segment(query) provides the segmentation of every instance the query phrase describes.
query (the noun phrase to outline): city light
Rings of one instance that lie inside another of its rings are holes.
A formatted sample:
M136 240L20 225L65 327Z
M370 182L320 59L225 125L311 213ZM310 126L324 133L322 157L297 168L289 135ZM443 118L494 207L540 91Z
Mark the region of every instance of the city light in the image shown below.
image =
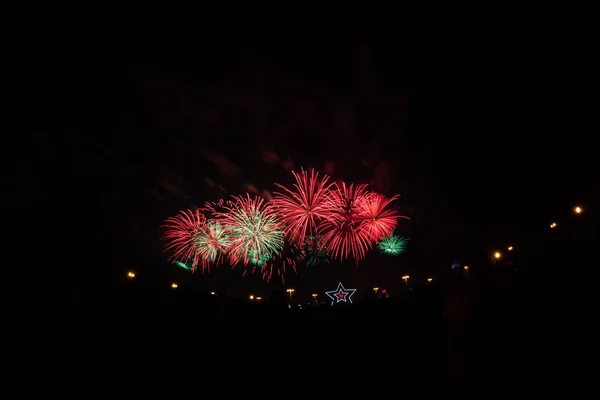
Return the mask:
M495 252L494 254L494 258L496 259L500 259L502 255L501 254L500 252Z
M135 273L130 271L130 272L127 273L127 275L129 278L133 278L135 277Z
M411 277L409 275L405 275L403 277L402 275L402 279L405 281L406 285L408 283L408 279Z
M577 214L581 214L583 210L581 207L577 206L574 208L574 212Z
M470 271L469 270L469 267L470 266L466 265L463 267L466 272Z
M250 295L249 298L250 300L254 300L254 296L252 295Z
M178 284L176 283L172 283L171 288L176 289L178 288Z
M318 295L317 293L313 293L312 296L314 301L315 299L315 302Z
M550 225L550 228L554 228L558 225L557 224L556 222L552 222Z
M216 293L214 292L210 292L210 295L216 295Z
M508 249L508 251L512 251L513 250L513 246L509 246Z
M427 282L430 283L432 282L432 278L427 278Z
M291 298L292 296L292 295L295 290L295 289L290 288L285 290L287 291L285 292L288 292Z
M258 296L259 297L256 297L257 302L258 301L262 300L262 297Z
M373 290L374 291L376 292L380 289L378 287L374 287Z

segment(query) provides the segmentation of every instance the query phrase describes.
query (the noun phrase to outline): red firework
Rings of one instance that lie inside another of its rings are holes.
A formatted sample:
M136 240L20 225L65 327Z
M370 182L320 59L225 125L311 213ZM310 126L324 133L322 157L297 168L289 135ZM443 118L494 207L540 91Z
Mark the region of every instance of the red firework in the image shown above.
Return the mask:
M325 175L319 180L319 174L313 169L306 171L302 168L300 173L292 172L296 181L292 190L276 183L275 185L284 191L282 192L274 192L274 198L271 202L277 209L284 227L286 236L291 243L299 247L303 245L306 237L315 235L320 222L325 220L328 216L330 210L329 206L331 194L331 184L328 184L329 177Z
M366 185L347 185L342 181L340 184L336 183L332 186L331 195L327 205L327 217L319 227L319 230L331 256L342 261L350 256L354 257L357 263L364 257L373 244L370 232L363 223L363 218L360 213L361 209L360 205L366 202L369 195Z
M389 206L399 196L394 196L390 198L378 193L371 192L362 198L358 206L358 216L361 221L363 226L373 242L377 242L384 237L389 236L397 226L399 217L409 219L407 216L400 216L396 210Z
M163 238L166 242L165 251L173 253L169 261L177 260L185 263L189 263L194 272L200 263L203 272L208 265L197 251L196 242L198 236L203 232L206 219L204 215L198 210L194 211L186 210L173 217L167 219L164 226L165 230Z
M232 266L241 261L244 265L250 264L260 265L282 250L284 241L284 232L273 207L267 203L261 197L247 195L245 196L234 196L232 201L221 203L221 207L225 212L215 211L216 219L228 232L228 243L227 252Z

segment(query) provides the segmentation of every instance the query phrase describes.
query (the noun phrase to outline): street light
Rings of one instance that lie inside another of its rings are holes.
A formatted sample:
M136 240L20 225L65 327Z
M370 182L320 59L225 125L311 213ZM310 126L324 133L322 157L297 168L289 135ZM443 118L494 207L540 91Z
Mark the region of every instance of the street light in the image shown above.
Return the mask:
M171 288L176 289L178 288L178 284L176 283L172 283Z
M250 300L254 300L254 296L252 295L250 295L249 298Z
M494 254L494 258L497 260L501 258L501 253L499 252L495 252Z
M374 291L376 292L380 289L378 287L374 287L373 290Z
M405 275L403 277L402 275L402 279L405 281L406 285L408 283L408 279L411 277L409 275Z
M513 250L513 246L509 246L508 249L508 251L512 251Z
M289 294L290 296L291 299L293 293L295 290L291 288L290 288L286 290Z
M259 297L256 297L257 302L261 302L259 301L262 300L262 297L258 296Z
M314 293L312 294L313 300L313 301L317 302L316 301L318 294L316 293Z
M550 225L550 228L554 228L558 225L557 224L556 222L552 222Z
M466 265L463 267L466 273L467 272L469 271L469 267L470 266Z
M216 293L214 292L210 292L210 295L216 295Z
M130 271L130 272L127 273L127 276L132 279L133 278L135 277L135 273Z
M581 214L583 210L581 207L577 206L574 208L574 212L577 214Z
M430 283L432 282L432 278L427 278L427 282Z

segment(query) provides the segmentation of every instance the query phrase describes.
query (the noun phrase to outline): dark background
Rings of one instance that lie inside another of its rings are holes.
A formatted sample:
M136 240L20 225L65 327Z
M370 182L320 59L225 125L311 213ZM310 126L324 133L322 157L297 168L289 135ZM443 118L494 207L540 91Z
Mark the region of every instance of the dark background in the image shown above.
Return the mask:
M434 50L436 57L425 57L392 33L348 34L316 31L292 35L212 33L197 40L192 48L182 43L127 42L111 47L80 39L57 44L40 43L15 64L14 74L7 76L8 109L21 129L14 146L19 152L9 167L12 207L21 220L15 234L21 237L35 236L35 245L22 245L26 250L43 249L45 255L36 270L55 270L92 288L121 279L126 271L134 269L140 278L158 284L174 281L207 289L225 288L237 297L282 287L278 281L266 286L258 276L241 278L241 270L222 267L211 276L190 275L170 266L161 252L160 224L179 210L236 193L274 191L273 182L292 184L290 168L313 167L352 182L367 183L386 194L402 194L397 204L410 221L401 221L396 233L411 238L407 254L388 259L373 252L358 267L351 263L300 269L298 277L288 272L286 285L305 295L334 288L340 280L348 287L369 288L374 285L398 288L404 273L421 280L450 268L451 263L484 264L491 251L522 243L547 227L550 221L569 215L574 204L591 205L598 199L593 140L586 90L592 66L578 46L522 39L488 37Z

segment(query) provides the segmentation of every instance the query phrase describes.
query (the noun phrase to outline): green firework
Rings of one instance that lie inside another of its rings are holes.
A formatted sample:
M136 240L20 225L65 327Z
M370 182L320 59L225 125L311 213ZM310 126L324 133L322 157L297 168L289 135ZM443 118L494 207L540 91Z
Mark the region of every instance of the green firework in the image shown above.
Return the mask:
M395 256L399 255L405 252L406 250L407 241L410 240L409 238L399 237L393 234L391 236L385 237L379 242L378 247L383 254Z

